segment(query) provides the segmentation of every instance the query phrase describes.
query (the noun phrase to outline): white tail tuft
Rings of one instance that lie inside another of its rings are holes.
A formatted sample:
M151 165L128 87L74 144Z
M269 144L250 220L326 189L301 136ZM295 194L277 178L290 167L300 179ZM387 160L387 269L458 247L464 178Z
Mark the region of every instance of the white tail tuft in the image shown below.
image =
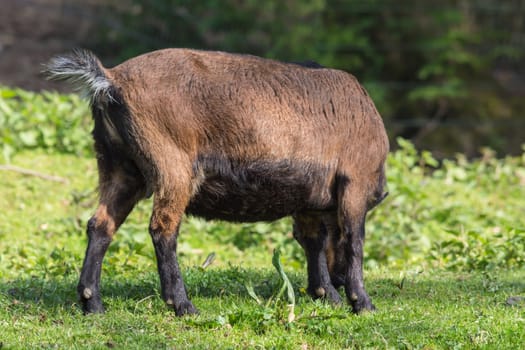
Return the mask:
M96 56L89 51L78 49L69 54L52 58L50 62L45 67L44 72L50 80L63 80L71 82L84 96L90 99L92 104L101 107L116 99L112 96L113 91L111 82L106 75L104 68Z

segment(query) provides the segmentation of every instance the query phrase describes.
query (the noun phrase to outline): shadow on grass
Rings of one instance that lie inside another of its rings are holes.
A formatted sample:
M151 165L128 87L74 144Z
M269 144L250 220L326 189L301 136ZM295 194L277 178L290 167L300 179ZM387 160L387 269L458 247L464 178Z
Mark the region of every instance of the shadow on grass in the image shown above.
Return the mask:
M371 277L366 280L367 288L372 299L380 303L395 299L402 303L416 303L423 299L430 301L434 299L436 303L462 303L471 300L483 300L505 305L507 297L525 294L525 272L507 272L501 275L496 272L492 274L483 272L463 273L440 272L409 276L405 278L379 277ZM251 284L257 296L266 299L276 294L282 284L277 272L269 269L246 269L239 267L231 267L223 269L213 269L190 268L183 270L184 279L190 297L211 298L234 296L243 299L250 299L246 286ZM0 281L1 301L12 305L21 304L35 304L47 309L66 308L79 309L76 291L77 275L71 274L66 276L19 279L10 281ZM112 299L120 299L129 300L129 305L154 295L160 302L160 285L156 271L146 273L118 275L107 272L103 274L101 290L104 302L108 302ZM306 278L302 273L288 272L297 297L305 297Z
M183 276L190 298L195 297L212 298L224 296L235 296L241 298L250 298L246 286L251 284L259 297L268 298L276 293L282 284L276 271L270 270L246 269L238 267L230 267L225 269L212 269L191 268L183 270ZM78 302L76 287L79 278L75 273L64 276L33 277L0 282L0 293L7 302L12 304L27 303L37 304L45 308L74 307ZM103 300L107 301L112 298L127 299L131 301L138 301L150 296L160 297L160 283L156 271L136 274L125 273L126 277L108 272L103 273L101 284L101 291ZM298 273L289 272L288 274L297 295L301 294L300 288L306 287L306 280Z

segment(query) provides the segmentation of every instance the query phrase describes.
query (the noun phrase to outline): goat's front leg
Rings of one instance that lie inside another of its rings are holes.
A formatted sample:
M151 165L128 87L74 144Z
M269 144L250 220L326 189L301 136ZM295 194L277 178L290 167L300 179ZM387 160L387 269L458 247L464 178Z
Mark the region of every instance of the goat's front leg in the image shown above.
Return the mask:
M337 305L342 303L341 297L332 283L329 273L326 252L326 247L328 236L325 227L322 223L320 218L316 216L295 216L293 234L296 239L304 249L307 261L308 279L308 285L307 292L314 298L324 298Z
M182 203L180 199L174 198L164 197L160 195L156 195L154 203L154 207L150 225L150 233L154 245L157 261L158 270L161 284L161 294L166 304L173 308L178 316L197 313L197 310L188 298L187 294L178 263L177 256L177 240L180 223L183 213ZM178 192L170 191L167 196L170 196Z
M345 255L348 261L348 266L346 271L345 286L346 296L356 314L368 310L375 310L375 306L371 302L370 298L365 289L363 275L363 248L365 237L365 220L367 211L366 198L363 197L362 188L366 188L366 182L360 182L356 180L350 185L342 186L339 207L341 230L345 236Z
M326 242L325 253L330 277L332 284L336 289L345 284L346 275L346 271L348 267L348 262L346 258L346 245L338 223L337 212L336 212L323 215L323 227L326 232L327 237Z

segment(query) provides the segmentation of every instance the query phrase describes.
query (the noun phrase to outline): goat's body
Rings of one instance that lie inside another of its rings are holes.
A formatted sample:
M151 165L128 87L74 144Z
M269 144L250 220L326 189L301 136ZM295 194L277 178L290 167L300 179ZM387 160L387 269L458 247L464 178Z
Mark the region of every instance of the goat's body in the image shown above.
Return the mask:
M108 75L127 84L122 90L122 97L130 110L129 123L116 132L124 141L126 149L141 150L132 155L138 165L144 164L143 172L149 187L159 189L165 186L163 182L177 179L151 176L151 165L160 175L172 172L162 167L173 167L176 172L181 166L180 157L186 158L186 171L191 172L192 196L186 212L210 219L241 221L271 220L303 211L322 211L335 209L338 175L347 176L368 167L381 172L384 157L377 157L378 151L386 156L388 147L381 120L366 93L352 76L344 72L327 69L313 69L250 56L177 49L156 51L126 62L110 70ZM353 140L365 136L383 149L363 148ZM152 155L163 149L167 141L174 149L170 152L162 152L163 158L151 164ZM149 66L161 67L162 76L147 74ZM137 91L126 87L138 78L142 89ZM116 130L106 129L108 136L114 135ZM132 138L126 139L125 134L134 131ZM321 131L331 137L317 137ZM143 123L147 123L152 127L142 128Z
M67 61L72 67L56 64L49 71L60 78L77 78L90 91L95 127L93 134L99 163L101 204L91 223L93 232L101 230L110 237L137 201L153 192L155 196L154 211L150 227L155 244L165 300L175 302L177 311L184 314L187 299L181 290L179 274L172 275L161 265L166 253L157 241L168 240L177 230L183 212L209 219L240 221L272 220L291 215L296 217L299 240L315 264L320 264L313 256L326 246L320 232L334 236L333 245L338 245L340 232L350 230L347 226L335 228L347 200L357 203L355 213L360 231L367 210L383 199L384 164L388 149L388 140L381 119L368 95L353 76L342 71L283 63L251 56L180 49L167 49L139 56L111 69L93 63L93 57L85 53L77 54L78 61L90 62L83 75L71 73L82 63ZM347 295L356 289L365 300L364 308L371 308L368 297L357 282L347 288ZM326 266L347 258L321 255L323 275ZM89 284L81 278L79 289L81 296ZM114 201L123 201L125 210L116 208ZM325 286L329 281L309 282ZM164 289L175 288L174 296ZM85 265L90 265L88 248Z
M321 176L329 169L315 168L309 164L297 165L285 160L278 162L273 162L257 160L247 162L241 161L236 162L226 159L218 160L203 160L197 161L197 167L202 169L203 177L197 191L192 198L186 211L190 214L203 217L207 219L220 219L230 221L245 222L274 220L300 212L307 211L323 211L336 208L332 192L327 192L333 188L327 183L321 193L311 191L311 187L321 187L319 183L326 180Z

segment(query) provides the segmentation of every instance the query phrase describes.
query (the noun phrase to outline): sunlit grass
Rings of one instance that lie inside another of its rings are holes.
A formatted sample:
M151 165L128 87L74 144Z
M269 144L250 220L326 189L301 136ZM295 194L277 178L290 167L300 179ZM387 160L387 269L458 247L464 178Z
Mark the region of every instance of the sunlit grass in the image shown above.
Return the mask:
M76 284L86 243L84 226L96 203L96 171L93 160L70 156L32 152L19 154L13 160L16 165L67 179L67 185L10 172L3 172L0 181L3 192L0 202L2 217L0 224L0 340L6 348L246 348L428 348L513 348L525 342L525 273L522 268L507 270L495 269L453 273L433 266L433 261L418 255L404 267L385 264L383 268L369 268L365 271L367 288L379 311L358 316L352 315L347 307L337 308L313 300L305 294L306 279L302 253L290 235L290 222L286 220L272 224L236 225L188 218L182 228L180 251L182 267L189 294L201 314L194 317L177 318L161 301L153 250L147 231L147 225L151 203L146 201L139 206L119 232L106 257L102 279L102 292L107 314L84 317L77 303ZM271 265L272 250L278 246L283 250L283 264L292 282L297 299L294 323L288 324L286 301L271 301L280 288L280 278ZM212 251L217 257L210 267L203 269L199 266ZM252 284L259 303L246 290Z

